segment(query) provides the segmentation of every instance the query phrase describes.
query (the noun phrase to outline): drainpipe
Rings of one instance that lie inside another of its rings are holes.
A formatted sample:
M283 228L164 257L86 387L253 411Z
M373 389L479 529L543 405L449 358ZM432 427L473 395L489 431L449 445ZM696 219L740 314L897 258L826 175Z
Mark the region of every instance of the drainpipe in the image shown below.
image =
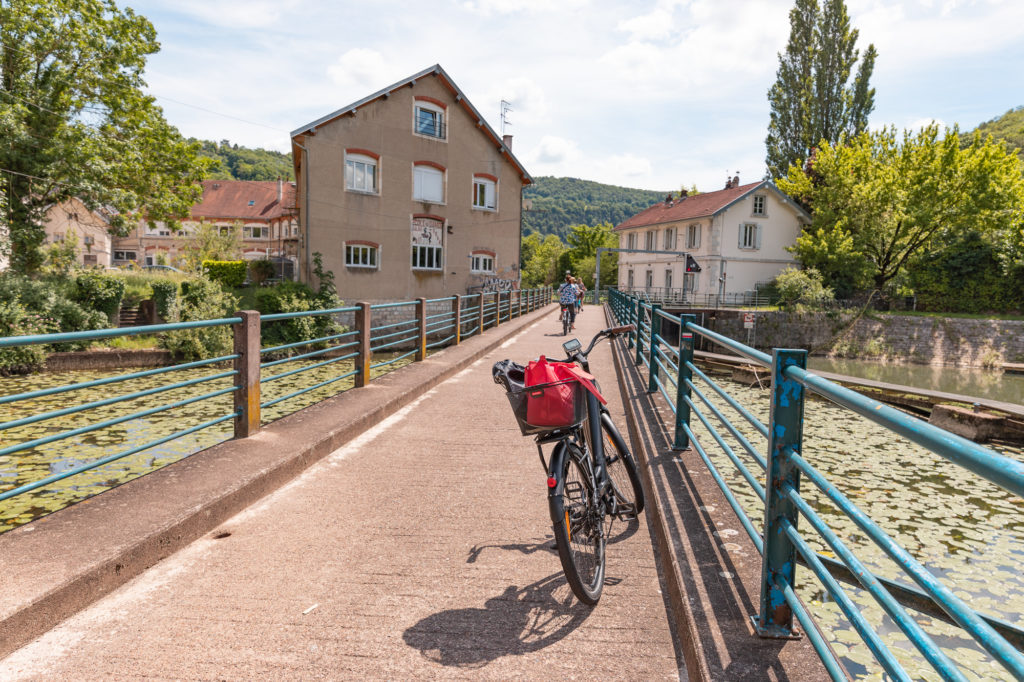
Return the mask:
M305 208L302 214L304 219L305 225L300 225L300 236L303 236L304 247L307 278L307 284L311 284L311 265L309 244L310 240L309 229L310 222L309 213L310 200L309 199L309 173L308 149L293 139L292 143L304 152L303 168L304 190L304 198Z

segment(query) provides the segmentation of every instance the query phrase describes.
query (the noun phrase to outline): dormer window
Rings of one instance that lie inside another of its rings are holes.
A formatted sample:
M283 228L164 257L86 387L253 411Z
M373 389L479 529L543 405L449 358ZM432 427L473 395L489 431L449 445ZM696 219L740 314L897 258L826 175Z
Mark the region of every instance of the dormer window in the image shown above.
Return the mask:
M249 206L251 207L255 205L255 200L249 200L248 205Z
M445 120L446 106L439 100L423 96L417 96L415 100L413 129L416 134L437 139L446 139L446 129Z

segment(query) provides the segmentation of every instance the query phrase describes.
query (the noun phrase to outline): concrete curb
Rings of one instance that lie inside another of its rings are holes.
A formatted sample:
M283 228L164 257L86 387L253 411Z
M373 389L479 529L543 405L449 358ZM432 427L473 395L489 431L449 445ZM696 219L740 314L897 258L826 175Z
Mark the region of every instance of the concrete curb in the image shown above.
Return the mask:
M622 340L615 339L611 342L615 366L618 377L629 433L631 450L638 458L647 494L646 510L649 526L654 529L664 576L675 621L674 625L682 648L689 680L696 682L710 682L711 677L694 617L690 608L685 585L669 535L668 524L654 481L646 451L641 442L637 420L631 399L625 393ZM616 324L610 313L610 309L605 304L604 309L609 326Z
M364 388L353 389L270 424L251 439L227 441L64 510L0 536L0 575L5 576L5 588L0 595L0 658L6 656L213 529L254 502L284 485L312 464L463 369L553 310L550 305L441 351L427 359L383 376Z

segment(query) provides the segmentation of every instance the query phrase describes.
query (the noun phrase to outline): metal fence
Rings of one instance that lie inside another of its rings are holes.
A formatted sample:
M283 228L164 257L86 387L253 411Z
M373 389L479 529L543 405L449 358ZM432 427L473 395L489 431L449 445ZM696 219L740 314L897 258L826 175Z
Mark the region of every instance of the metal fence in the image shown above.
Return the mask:
M762 295L754 291L718 294L698 294L682 288L647 287L640 287L631 289L615 290L623 294L643 299L664 306L676 308L688 307L701 308L764 308L770 306L770 300L768 296Z
M674 413L674 448L694 447L762 557L760 607L754 619L757 632L764 637L793 636L795 616L834 680L847 680L842 666L796 595L796 563L804 564L836 603L885 672L895 680L911 679L838 582L851 582L867 591L943 680L963 680L968 678L903 607L908 607L958 626L1014 676L1024 680L1024 629L977 612L887 534L802 456L804 402L808 390L929 450L1020 497L1024 497L1024 464L957 436L806 371L806 351L774 349L771 356L697 325L695 315L673 316L657 305L612 289L608 301L615 317L621 324L634 323L637 329L626 342L638 366L647 366L648 391L662 394ZM764 424L693 363L694 337L699 336L772 371L772 386L769 424ZM916 589L874 575L800 494L800 478L808 479L918 585ZM695 416L764 505L764 523L757 523L747 515L724 478L690 428ZM767 450L758 450L707 396L708 389L718 395L767 440ZM801 515L840 560L813 551L797 527ZM728 431L746 453L737 453L725 440L713 419ZM751 460L758 466L752 473L748 465ZM673 347L665 337L679 340Z
M230 380L232 385L179 400L21 442L0 446L0 457L18 455L58 441L67 441L72 448L77 437L231 393L234 406L171 433L92 461L6 490L0 482L0 502L36 491L126 457L231 420L234 438L245 438L261 430L264 411L270 407L348 379L353 387L362 387L388 367L411 357L416 361L424 360L430 349L459 344L461 340L547 305L553 300L550 287L380 304L365 303L334 309L263 315L245 310L230 318L92 331L0 338L0 348L66 343L203 328L231 327L234 352L220 357L25 392L0 397L3 414L13 414L13 406L47 396L66 394L102 386L112 388L137 378L163 376L169 381L158 386L0 422L0 435L11 429L119 403L128 403L172 390L202 385L219 380ZM261 347L263 325L282 324L306 318L327 318L334 320L351 316L354 323L347 329L335 322L333 333L292 343ZM297 390L261 402L261 388L276 381L319 370L314 381ZM174 372L210 367L210 375L175 382ZM410 319L374 324L390 309L407 309ZM341 369L324 379L321 370L333 366ZM448 310L428 315L428 305Z

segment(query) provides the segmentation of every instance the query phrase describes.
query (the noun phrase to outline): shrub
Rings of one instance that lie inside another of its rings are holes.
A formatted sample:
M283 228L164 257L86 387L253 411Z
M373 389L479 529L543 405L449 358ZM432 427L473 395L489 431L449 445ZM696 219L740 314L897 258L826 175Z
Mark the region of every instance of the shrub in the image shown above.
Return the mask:
M264 323L261 330L263 346L274 346L308 340L339 333L344 329L329 316L308 316ZM323 309L320 295L303 283L286 281L271 287L259 290L256 295L257 309L262 314L300 312ZM306 352L316 347L326 347L324 343L314 346L304 347L300 352Z
M28 319L42 318L46 320L46 331L38 333L83 331L108 327L109 322L106 314L93 309L87 303L78 303L70 298L76 287L63 277L47 278L36 280L7 273L0 277L0 301L8 302L24 312ZM91 340L52 345L48 350L80 350L92 344ZM14 314L8 309L9 324L13 325ZM15 334L36 332L9 332Z
M170 319L170 311L173 305L177 303L179 286L176 281L168 279L156 279L151 283L152 295L157 314L164 320Z
M56 331L56 325L51 318L30 311L15 299L0 298L0 337L44 334ZM45 346L39 345L31 345L5 348L0 348L0 375L28 372L41 367L45 361L47 354Z
M126 288L125 281L119 277L106 274L100 271L86 270L77 275L75 279L75 299L89 307L100 311L106 314L111 324L116 324L121 304Z
M216 283L205 278L197 278L182 282L181 295L168 309L169 321L192 321L222 318L231 315L237 307L237 298L226 292ZM211 358L229 354L234 346L231 326L220 326L178 330L165 333L160 340L160 345L170 351L176 358L187 361Z
M776 277L774 282L780 296L782 305L786 307L794 307L798 305L806 305L810 307L818 307L834 300L834 294L832 289L824 286L819 272L815 269L800 270L788 267Z
M234 261L222 261L204 260L202 263L202 271L205 276L212 280L221 284L227 288L237 288L243 286L246 278L247 267L245 261L240 260Z
M262 259L250 262L249 267L249 277L253 284L257 286L262 285L264 281L274 276L276 271L273 263L270 260Z

